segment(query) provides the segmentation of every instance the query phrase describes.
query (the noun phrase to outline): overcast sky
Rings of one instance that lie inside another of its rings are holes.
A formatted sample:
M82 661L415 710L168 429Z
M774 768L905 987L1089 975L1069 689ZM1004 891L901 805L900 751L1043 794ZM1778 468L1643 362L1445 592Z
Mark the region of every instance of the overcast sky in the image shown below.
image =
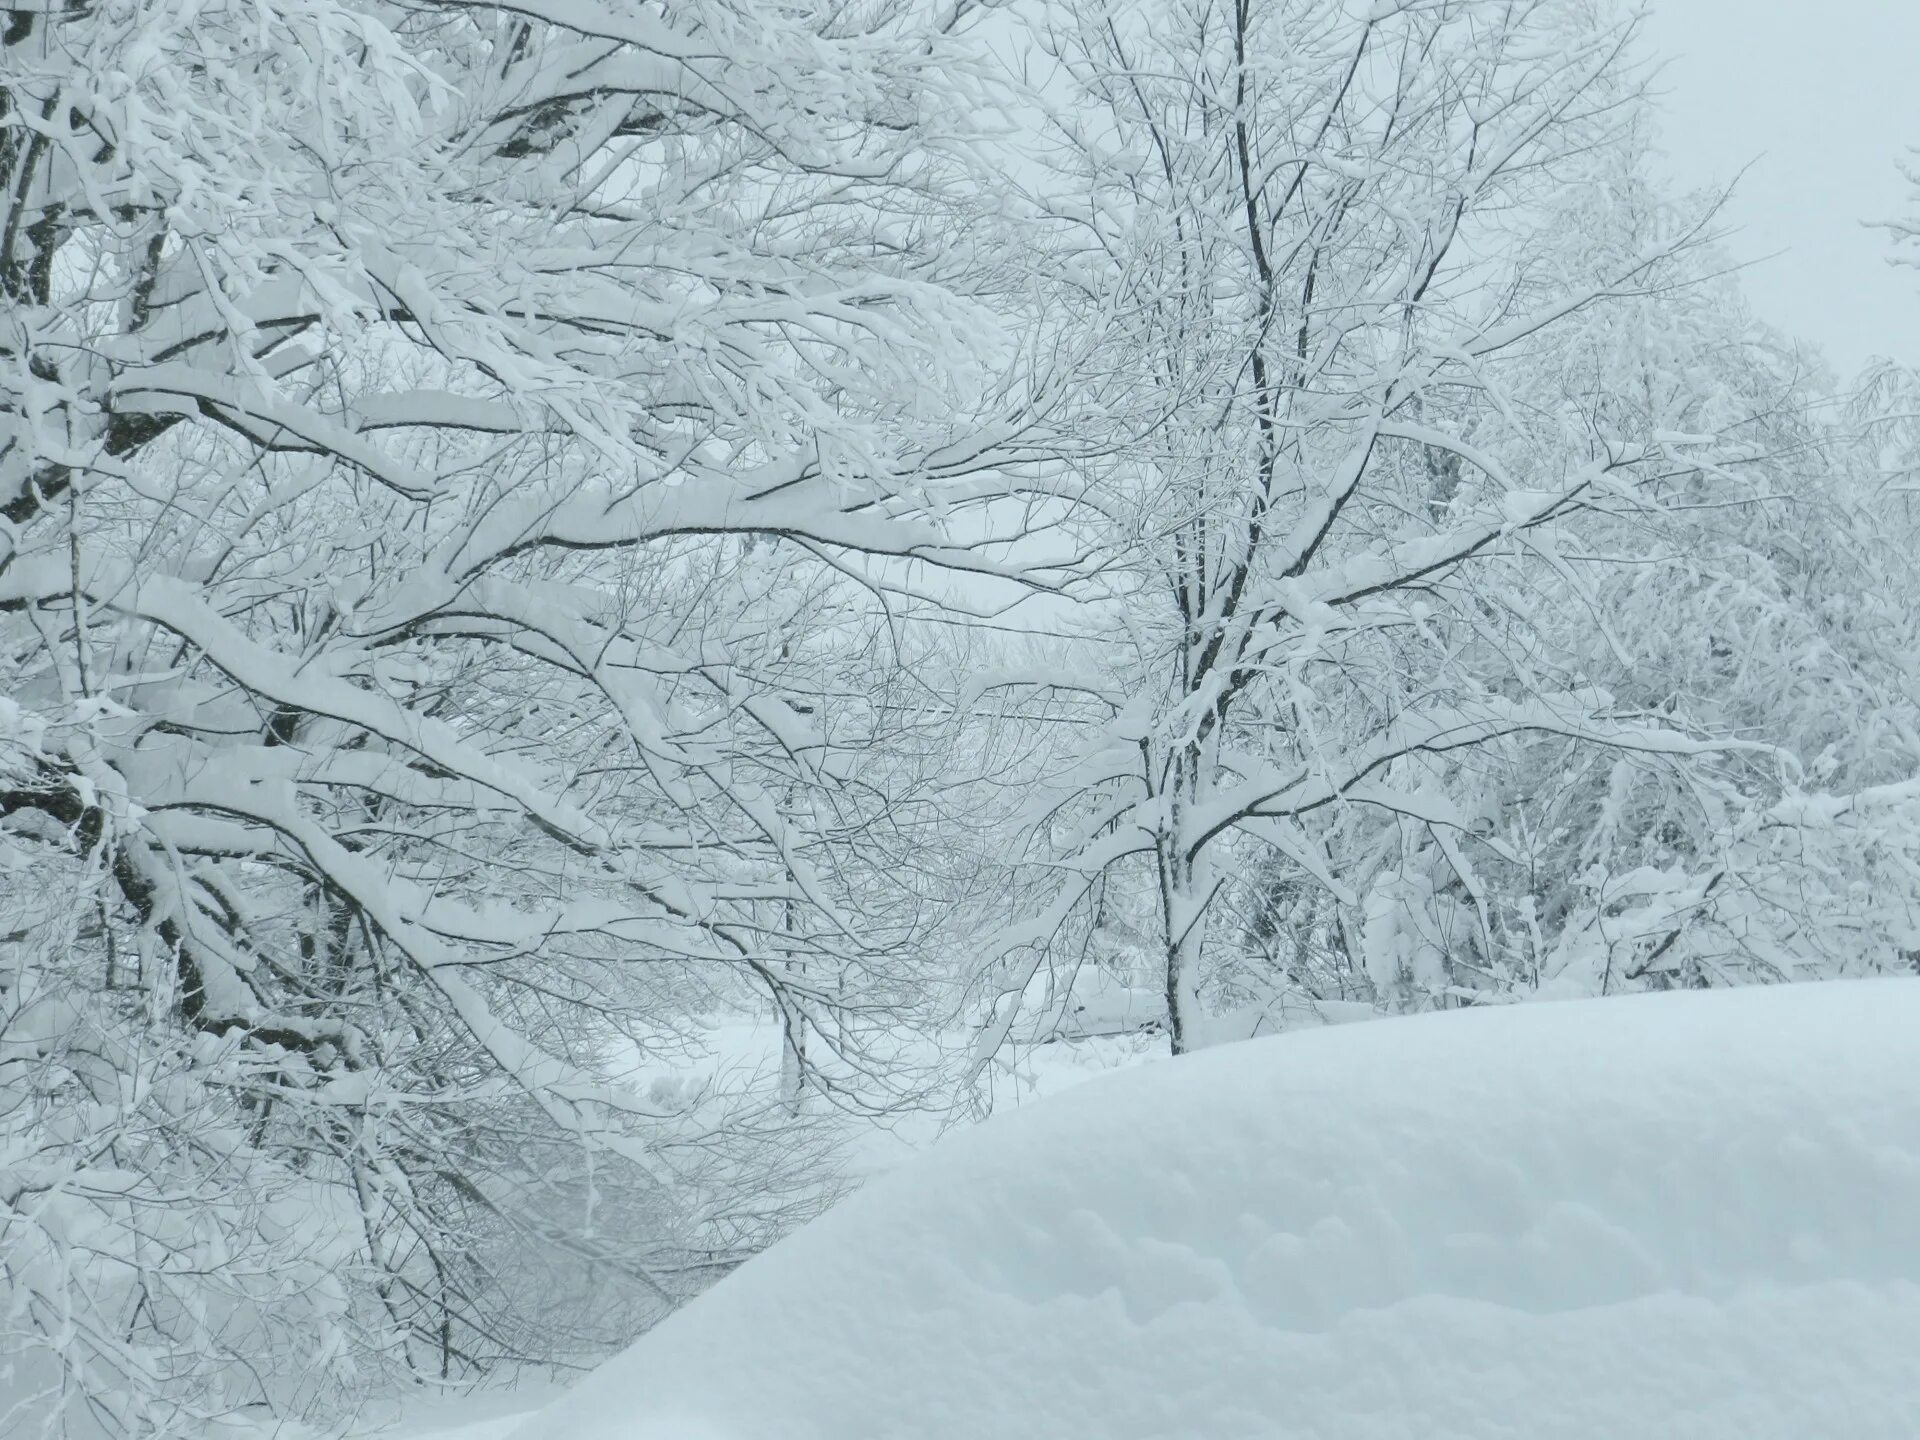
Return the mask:
M1821 344L1843 378L1875 352L1920 365L1920 271L1888 266L1888 237L1859 223L1912 210L1894 162L1920 141L1920 0L1651 0L1648 36L1652 50L1668 59L1658 87L1666 92L1663 142L1674 179L1690 185L1729 180L1751 161L1727 218L1742 228L1729 245L1740 260L1784 252L1749 269L1744 283L1762 319Z

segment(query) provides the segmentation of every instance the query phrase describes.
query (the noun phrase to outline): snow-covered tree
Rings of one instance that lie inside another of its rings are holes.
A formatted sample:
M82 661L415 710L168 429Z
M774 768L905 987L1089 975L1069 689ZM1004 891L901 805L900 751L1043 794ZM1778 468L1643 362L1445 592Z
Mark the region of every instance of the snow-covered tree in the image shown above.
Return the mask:
M920 990L895 874L909 762L882 758L902 727L870 683L889 638L881 603L944 571L1009 574L1008 543L1048 518L1051 390L1026 359L995 206L981 201L965 6L624 0L103 3L8 10L0 53L0 1146L0 1324L16 1380L0 1430L92 1420L115 1434L191 1434L240 1407L300 1408L372 1360L442 1379L573 1347L517 1304L506 1232L624 1277L634 1313L673 1299L671 1272L739 1258L820 1193L772 1095L685 1082L702 1012L771 1003L793 1034L791 1087L868 1104L872 1054ZM774 619L746 548L773 554L791 600Z
M1054 901L1023 934L1028 960L1001 983L1016 986L1111 867L1145 856L1154 872L1160 963L1174 1048L1193 1044L1202 1026L1210 940L1252 873L1278 865L1366 918L1364 943L1433 990L1449 983L1404 929L1423 881L1412 866L1360 866L1330 831L1357 813L1415 827L1474 893L1467 845L1483 822L1448 792L1438 758L1527 732L1671 755L1708 747L1666 717L1644 715L1584 678L1530 665L1519 598L1479 583L1591 509L1640 506L1664 476L1700 463L1665 402L1651 415L1525 413L1513 402L1515 369L1590 311L1673 284L1699 226L1671 226L1633 252L1540 246L1562 187L1587 181L1631 131L1638 100L1630 22L1583 3L1353 6L1332 1L1177 0L1177 4L1050 6L1035 27L1058 67L1050 167L1059 225L1080 242L1062 283L1083 285L1136 396L1132 432L1098 473L1107 522L1096 530L1119 657L1080 688L1100 733L1046 830L1071 837Z

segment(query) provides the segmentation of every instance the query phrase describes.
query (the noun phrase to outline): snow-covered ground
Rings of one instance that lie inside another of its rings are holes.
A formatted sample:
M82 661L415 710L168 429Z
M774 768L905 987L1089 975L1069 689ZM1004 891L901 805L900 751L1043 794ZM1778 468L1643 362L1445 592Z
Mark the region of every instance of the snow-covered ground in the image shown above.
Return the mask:
M1294 1033L1121 1071L949 1138L748 1265L520 1427L469 1428L463 1440L836 1440L1323 1437L1327 1440L1639 1440L1912 1440L1920 1416L1920 981L1897 980L1634 998L1458 1013Z
M502 1440L559 1391L553 1386L524 1384L374 1406L341 1437L283 1425L261 1432L237 1428L229 1440ZM1111 1071L1138 1065L1165 1053L1165 1035L1142 1031L1097 1034L1068 1043L1017 1043L1008 1046L982 1077L981 1084L999 1114L1037 1103ZM628 1080L643 1092L655 1081L694 1088L722 1076L750 1076L770 1088L779 1069L781 1037L776 1021L733 1016L714 1018L705 1025L708 1048L704 1066L678 1065L661 1069L657 1076L640 1068ZM850 1121L845 1163L861 1182L892 1171L966 1126L965 1117L932 1109L911 1110L877 1121ZM932 1066L941 1060L929 1046L908 1062ZM963 1050L972 1037L958 1034L949 1043Z
M410 1413L405 1428L398 1432L406 1440L504 1440L527 1421L531 1412L537 1408L536 1397L525 1392L493 1392L455 1400L431 1402Z

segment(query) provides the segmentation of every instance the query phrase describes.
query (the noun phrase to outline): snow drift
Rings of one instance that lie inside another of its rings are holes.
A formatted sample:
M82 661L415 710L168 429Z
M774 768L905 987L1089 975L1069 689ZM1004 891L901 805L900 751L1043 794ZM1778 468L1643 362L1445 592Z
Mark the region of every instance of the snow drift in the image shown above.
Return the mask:
M1109 1076L951 1139L747 1265L517 1431L518 1440L1101 1440L1253 1437L1778 1440L1912 1440L1920 1417L1920 981L1895 980L1642 997L1458 1013L1283 1035Z

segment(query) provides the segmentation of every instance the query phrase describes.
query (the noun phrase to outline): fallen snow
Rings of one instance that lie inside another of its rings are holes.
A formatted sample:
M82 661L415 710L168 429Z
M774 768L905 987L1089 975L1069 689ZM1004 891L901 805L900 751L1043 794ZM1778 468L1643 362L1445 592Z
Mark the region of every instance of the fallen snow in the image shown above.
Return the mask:
M411 1432L408 1440L507 1440L515 1428L525 1417L518 1413L462 1423L450 1428L438 1428L425 1432Z
M1536 1005L1291 1033L1107 1075L945 1142L744 1267L516 1431L517 1440L979 1440L1277 1437L1641 1440L1912 1440L1920 1425L1920 981L1895 980Z
M525 1421L524 1406L511 1411L479 1419L469 1419L449 1427L435 1428L429 1431L409 1430L409 1440L507 1440L517 1426Z

